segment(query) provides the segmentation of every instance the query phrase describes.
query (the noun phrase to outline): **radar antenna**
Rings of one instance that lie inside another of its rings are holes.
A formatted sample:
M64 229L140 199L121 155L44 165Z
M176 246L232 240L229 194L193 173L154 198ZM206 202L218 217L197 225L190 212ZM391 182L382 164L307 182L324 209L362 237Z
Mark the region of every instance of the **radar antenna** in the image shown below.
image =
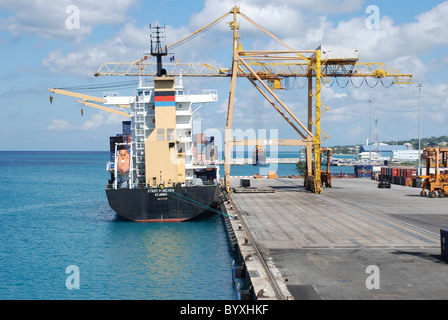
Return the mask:
M151 45L151 55L156 57L157 61L157 76L167 75L166 69L163 69L162 62L162 56L166 56L168 53L167 54L167 49L166 45L162 50L161 40L159 39L163 38L161 35L161 29L165 29L165 27L155 26L151 26L150 24L150 28L152 32L150 39Z

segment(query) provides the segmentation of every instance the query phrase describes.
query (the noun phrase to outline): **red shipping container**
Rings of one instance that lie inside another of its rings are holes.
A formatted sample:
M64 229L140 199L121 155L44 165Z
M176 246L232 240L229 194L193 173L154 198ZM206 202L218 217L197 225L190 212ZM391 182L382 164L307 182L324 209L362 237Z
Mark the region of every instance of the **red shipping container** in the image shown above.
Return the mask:
M397 176L398 172L397 168L393 168L392 170L392 174L395 178Z

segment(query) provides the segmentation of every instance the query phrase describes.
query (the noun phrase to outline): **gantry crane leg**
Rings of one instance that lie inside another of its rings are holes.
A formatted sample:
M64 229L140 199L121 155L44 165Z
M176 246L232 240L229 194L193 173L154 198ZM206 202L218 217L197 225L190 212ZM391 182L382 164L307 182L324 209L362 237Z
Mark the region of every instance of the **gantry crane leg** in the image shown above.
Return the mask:
M228 193L230 192L230 170L232 159L232 151L233 145L232 130L233 109L235 97L236 83L238 72L239 50L238 41L239 37L238 32L237 14L239 13L239 9L235 6L231 12L233 13L233 20L230 24L230 26L233 30L233 55L230 86L227 116L224 145L225 153L224 171L225 175L225 188Z

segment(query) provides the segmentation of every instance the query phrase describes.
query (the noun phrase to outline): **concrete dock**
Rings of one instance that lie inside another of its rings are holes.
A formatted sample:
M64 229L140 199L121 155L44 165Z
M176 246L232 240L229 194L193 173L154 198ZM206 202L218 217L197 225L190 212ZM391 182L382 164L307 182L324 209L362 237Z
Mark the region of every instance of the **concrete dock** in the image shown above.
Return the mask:
M226 207L229 214L238 216L239 220L231 219L233 227L255 291L259 299L338 299L448 299L448 263L441 258L440 239L440 229L448 229L448 198L419 198L420 189L396 185L389 189L378 189L377 182L367 179L333 179L333 188L327 188L319 195L308 192L304 189L302 179L279 178L275 179L251 179L249 192L235 192L230 194ZM240 185L240 178L231 178L231 186L237 189ZM257 189L272 192L256 192Z

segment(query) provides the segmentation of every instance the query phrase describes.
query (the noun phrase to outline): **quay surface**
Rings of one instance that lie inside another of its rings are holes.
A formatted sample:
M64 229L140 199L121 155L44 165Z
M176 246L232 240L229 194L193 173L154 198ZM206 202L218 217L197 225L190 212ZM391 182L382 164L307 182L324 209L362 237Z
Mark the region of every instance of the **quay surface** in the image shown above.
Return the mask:
M231 219L243 258L246 257L248 271L256 293L260 299L324 299L335 300L348 299L352 300L373 299L448 299L448 263L441 258L440 239L440 229L448 229L448 198L423 198L419 196L420 189L393 184L391 189L378 189L377 182L369 179L338 179L333 182L333 188L324 188L323 193L319 195L308 192L303 188L303 179L280 178L276 179L251 179L251 189L270 190L274 192L231 192L226 208L229 214L236 214L240 220ZM231 187L238 189L240 185L240 178L231 177ZM366 282L378 284L380 289L367 288ZM375 282L369 266L377 266Z

